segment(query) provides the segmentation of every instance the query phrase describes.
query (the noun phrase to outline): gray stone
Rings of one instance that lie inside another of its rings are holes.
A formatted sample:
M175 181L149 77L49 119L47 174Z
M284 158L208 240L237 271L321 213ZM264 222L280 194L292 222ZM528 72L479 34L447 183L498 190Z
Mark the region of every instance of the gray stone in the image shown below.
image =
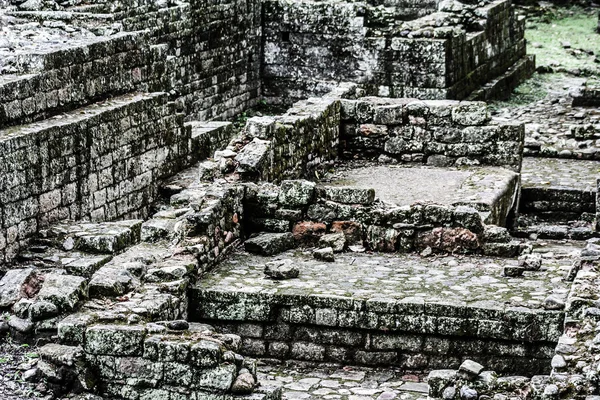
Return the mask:
M87 287L85 278L71 275L65 275L52 273L46 275L44 281L42 288L38 295L38 300L45 300L56 305L60 312L72 310L77 306L79 302L87 297Z
M166 325L169 329L174 330L187 330L189 327L189 322L185 320L172 320L174 321L170 321L166 322Z
M253 375L249 372L245 372L239 374L233 383L231 387L231 392L234 394L250 394L254 389L256 385L256 381Z
M429 373L427 378L427 382L429 387L429 396L434 397L442 397L443 392L445 387L451 384L456 380L457 376L457 371L452 369L447 369L443 370L434 370Z
M490 118L486 102L462 102L457 107L452 108L452 121L458 124L467 126L482 125L491 119Z
M507 277L518 277L523 276L525 269L519 266L506 265L503 269L503 275Z
M34 326L34 325L30 320L18 318L14 316L11 316L8 321L8 326L13 329L19 332L24 333L28 333L32 331Z
M325 247L327 248L318 249L314 250L313 253L314 258L321 261L331 262L335 261L334 252L332 248L330 247Z
M320 247L331 247L335 253L338 253L344 251L346 244L346 239L344 233L341 232L337 233L333 233L324 235L320 237L319 242Z
M467 386L463 386L460 390L460 396L461 400L477 400L478 398L478 392L474 389Z
M561 310L565 308L565 299L562 297L554 294L549 296L544 300L544 308L548 310Z
M266 233L247 240L244 243L245 250L249 252L268 256L277 254L289 249L293 248L295 244L293 235L289 232L285 233Z
M449 386L444 389L441 396L443 400L454 400L456 395L456 388L453 386Z
M540 254L535 253L523 255L519 257L518 262L519 266L529 271L536 271L540 269L542 264L542 258Z
M141 326L111 325L95 325L88 328L85 333L85 344L84 348L87 353L98 355L131 356L141 356L143 349L143 342L146 332L145 328Z
M551 365L553 369L561 369L567 366L567 364L563 356L557 354L552 358Z
M47 301L39 300L32 303L29 309L29 314L32 321L37 321L53 317L58 314L58 309L57 305Z
M351 187L347 187L327 186L322 188L321 187L322 195L325 199L344 204L354 204L369 205L373 203L375 199L375 189L366 189Z
M53 343L49 343L39 348L39 354L42 359L56 365L62 365L70 367L76 365L74 364L84 356L83 349L79 346L69 346Z
M131 290L136 284L134 277L129 270L111 265L104 266L94 273L89 283L89 291L90 297L111 296L119 296Z
M24 381L28 382L32 382L36 381L38 376L39 376L39 370L36 368L32 368L30 369L29 369L24 372L23 373L21 377Z
M292 207L299 207L307 205L313 200L316 183L304 180L288 180L281 183L278 199L280 205Z
M269 151L271 147L271 141L254 138L251 142L246 145L238 154L235 158L238 164L238 171L244 173L255 173L259 172L262 166L267 160Z
M266 263L264 271L267 276L271 279L280 280L290 279L298 277L299 273L299 269L294 265L292 260L288 259L278 260Z
M473 377L477 376L484 370L484 366L474 361L470 360L465 360L460 366L458 371L466 374L471 377Z
M21 298L25 295L25 286L28 282L32 282L35 278L35 273L33 268L26 268L24 269L12 269L7 271L0 281L0 308L9 307L16 303Z

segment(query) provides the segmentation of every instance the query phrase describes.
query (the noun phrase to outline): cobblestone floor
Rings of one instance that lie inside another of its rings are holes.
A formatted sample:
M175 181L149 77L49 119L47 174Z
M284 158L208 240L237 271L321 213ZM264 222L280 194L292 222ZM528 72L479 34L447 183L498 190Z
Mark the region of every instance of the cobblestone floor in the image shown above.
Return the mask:
M314 368L298 366L270 365L263 365L258 368L261 380L283 387L283 399L291 400L302 399L371 400L423 400L427 399L427 384L419 381L419 377L412 375L404 375L390 368L378 369L351 367L324 367Z
M596 191L596 180L600 173L600 162L595 161L579 160L553 159L551 158L525 158L523 161L522 174L522 188L537 187L542 187L564 189L569 189L581 191Z
M381 165L365 162L346 162L339 165L335 173L326 177L325 181L329 184L362 188L374 188L377 197L384 201L402 206L420 202L434 201L439 204L447 204L475 202L482 202L492 204L504 196L512 198L513 194L508 189L515 174L505 169L489 167L472 169L468 168L455 169L451 168L439 168L424 166L413 166ZM427 181L427 185L422 184Z
M250 293L321 295L351 297L356 300L383 297L391 299L423 298L430 302L456 301L461 302L493 301L504 305L540 308L545 298L551 294L567 298L568 284L562 280L571 264L570 257L556 257L554 251L543 251L544 262L541 271L528 271L523 278L508 278L501 275L504 265L516 265L518 260L484 257L447 256L424 258L417 255L342 253L336 256L336 262L326 263L315 260L310 252L288 251L275 257L281 259L292 258L300 270L300 278L283 281L274 281L266 278L263 271L265 263L274 259L241 252L235 253L214 272L207 276L198 286L219 291L236 291Z

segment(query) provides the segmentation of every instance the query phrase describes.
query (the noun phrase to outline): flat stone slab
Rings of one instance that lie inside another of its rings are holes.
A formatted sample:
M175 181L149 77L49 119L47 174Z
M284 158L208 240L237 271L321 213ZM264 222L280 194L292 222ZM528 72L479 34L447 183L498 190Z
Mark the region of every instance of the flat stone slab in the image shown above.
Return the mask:
M537 158L527 157L523 159L522 174L522 185L524 189L535 188L541 188L563 190L570 190L596 193L596 180L600 173L600 162L596 161L563 159L549 158Z
M439 334L448 334L445 328L435 328L439 318L474 319L490 322L489 326L476 328L470 335L510 340L556 340L562 330L563 312L544 310L544 300L550 295L566 298L569 288L562 278L570 267L569 259L545 259L541 271L526 271L521 278L509 278L501 275L505 265L519 265L517 260L486 257L454 257L424 258L414 255L343 253L336 256L335 261L327 263L313 259L310 252L288 251L279 256L292 259L300 271L299 278L281 282L266 279L263 272L264 264L273 259L244 253L235 253L215 271L207 275L192 291L190 313L201 319L218 319L236 321L269 321L274 307L290 307L290 321L372 329L390 328L381 315L428 315L432 317L431 328L423 321L393 325L400 330L425 332L431 330ZM356 310L354 322L342 321L343 310ZM300 317L294 313L304 307L313 308L313 312ZM546 327L531 325L533 318ZM510 332L499 333L507 328Z
M258 367L258 377L260 382L267 382L271 385L282 388L283 399L306 399L319 400L324 399L389 400L427 400L427 383L412 381L408 379L418 380L418 376L406 376L401 371L394 368L386 368L342 367L332 367L304 368L300 366L263 365Z
M512 204L512 200L515 194L518 175L511 171L501 168L488 167L474 168L440 168L425 166L373 165L355 165L349 164L344 166L320 184L324 186L340 186L364 189L375 188L375 196L383 201L402 206L409 205L419 202L431 202L444 205L471 205L479 211L489 211L503 201Z

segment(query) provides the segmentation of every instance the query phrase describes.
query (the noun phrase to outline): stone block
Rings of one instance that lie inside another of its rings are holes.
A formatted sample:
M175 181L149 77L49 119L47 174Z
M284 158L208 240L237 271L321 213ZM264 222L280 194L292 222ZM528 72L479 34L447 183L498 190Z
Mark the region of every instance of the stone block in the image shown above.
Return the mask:
M57 306L60 311L66 311L73 310L81 300L87 298L87 283L85 278L71 275L64 275L52 273L46 275L41 289L38 295L38 300L45 300Z
M319 189L321 196L325 199L344 204L352 204L369 205L373 203L375 199L375 193L374 189L365 189L350 187L344 187L326 186Z
M294 236L289 232L287 233L266 233L247 240L244 243L245 250L249 252L268 256L277 254L292 248L294 247Z
M309 204L313 200L316 184L313 182L302 180L288 180L281 183L278 199L279 204L288 207L301 207Z
M0 308L10 307L23 297L25 297L27 292L33 292L29 294L32 294L36 291L39 284L37 281L35 272L33 268L26 268L22 269L16 269L8 270L0 281ZM29 284L30 288L27 287Z
M143 352L143 344L146 333L146 329L142 326L128 325L95 325L88 327L85 333L85 342L84 349L87 353L97 355L130 356L142 356Z

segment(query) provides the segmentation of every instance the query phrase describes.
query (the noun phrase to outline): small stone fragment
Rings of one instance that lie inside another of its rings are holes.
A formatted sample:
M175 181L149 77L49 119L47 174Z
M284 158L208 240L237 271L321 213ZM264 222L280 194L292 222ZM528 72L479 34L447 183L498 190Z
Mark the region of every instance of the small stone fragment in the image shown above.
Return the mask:
M551 365L553 369L561 369L567 366L567 364L563 356L558 354L552 358Z
M313 255L315 259L328 262L332 262L335 261L333 249L330 247L326 247L326 248L314 250Z
M286 233L266 233L247 240L244 244L245 250L249 252L268 256L277 254L294 247L294 236L288 232Z
M265 266L264 272L269 278L277 280L281 280L290 279L298 277L299 273L299 269L294 265L292 260L288 259L278 260L266 263Z
M319 243L322 247L331 247L335 253L341 252L345 249L346 243L345 234L341 233L333 233L324 235L320 238Z
M560 310L564 309L565 305L565 303L564 299L556 295L549 295L544 301L544 308L548 310Z
M239 374L233 383L231 388L231 392L235 394L250 394L254 389L256 385L256 381L254 377L250 372L244 372Z
M469 376L473 377L477 376L484 370L484 366L474 361L470 360L466 360L460 365L459 370L459 372L465 373Z
M522 276L525 269L519 266L514 266L508 265L503 268L503 275L507 277L518 277Z
M529 271L536 271L540 269L542 264L542 258L540 254L534 253L532 254L526 254L519 257L518 262L519 266Z
M189 327L189 322L185 320L175 320L173 321L169 321L165 324L169 329L176 330L187 330Z
M460 396L461 400L477 400L478 398L478 392L474 389L471 388L467 386L463 386L460 391Z

